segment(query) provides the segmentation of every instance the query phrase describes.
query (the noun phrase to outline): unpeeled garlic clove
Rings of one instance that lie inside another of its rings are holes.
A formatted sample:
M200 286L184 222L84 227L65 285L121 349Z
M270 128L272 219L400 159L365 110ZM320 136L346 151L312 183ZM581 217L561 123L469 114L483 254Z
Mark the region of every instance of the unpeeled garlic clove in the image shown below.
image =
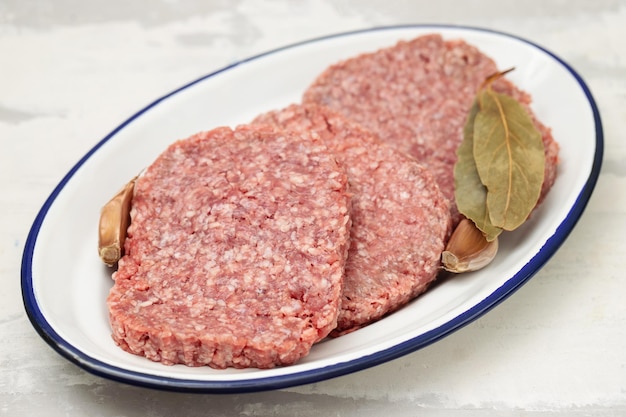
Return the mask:
M127 230L130 223L130 211L136 177L130 181L112 198L102 207L99 224L99 240L98 244L99 256L104 263L109 266L113 266L122 257Z
M497 237L491 242L487 241L484 235L475 225L471 220L464 218L458 225L454 231L442 255L441 261L444 269L450 272L459 273L473 271L483 268L493 260L498 250L498 241Z

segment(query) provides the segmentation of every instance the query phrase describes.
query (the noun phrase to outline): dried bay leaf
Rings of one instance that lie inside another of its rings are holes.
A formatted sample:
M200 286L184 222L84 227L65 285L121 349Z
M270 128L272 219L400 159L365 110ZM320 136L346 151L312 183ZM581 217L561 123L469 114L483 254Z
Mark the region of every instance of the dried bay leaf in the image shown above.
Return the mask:
M514 230L523 223L536 205L539 198L544 177L545 155L541 134L534 125L530 116L524 107L512 97L492 91L490 82L486 88L479 92L477 99L479 109L473 121L474 126L473 137L473 153L476 166L481 182L487 188L486 209L492 224L505 230Z
M541 134L535 127L530 116L524 107L512 97L494 92L491 87L492 83L513 69L489 76L480 88L468 115L467 121L464 127L464 138L457 151L457 162L454 168L455 190L455 200L460 213L472 221L485 236L488 241L494 241L503 230L513 230L523 223L536 205L540 194L544 174L545 156Z
M459 146L457 150L457 162L454 167L455 191L455 199L459 212L469 219L473 221L478 229L482 231L488 241L493 241L502 231L502 229L493 225L490 220L486 205L487 197L487 189L482 183L478 173L473 153L474 151L473 139L474 131L474 120L479 110L478 100L475 100L470 110L466 124L464 127L464 139Z

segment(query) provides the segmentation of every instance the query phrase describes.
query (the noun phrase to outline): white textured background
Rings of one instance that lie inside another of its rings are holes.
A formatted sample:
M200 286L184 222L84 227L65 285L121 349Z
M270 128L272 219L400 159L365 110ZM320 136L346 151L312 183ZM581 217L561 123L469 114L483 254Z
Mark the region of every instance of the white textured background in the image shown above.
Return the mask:
M626 280L624 276L626 205L626 0L504 0L438 1L222 0L97 0L0 0L0 416L381 416L626 416ZM88 374L54 353L37 335L25 315L20 294L20 262L26 236L38 209L61 178L92 146L128 116L167 91L239 59L308 38L355 29L404 23L449 23L479 26L505 31L538 42L568 62L585 78L600 108L605 134L605 160L597 188L582 219L562 248L528 284L487 315L434 345L378 367L324 382L278 391L240 395L198 395L161 392L123 385Z

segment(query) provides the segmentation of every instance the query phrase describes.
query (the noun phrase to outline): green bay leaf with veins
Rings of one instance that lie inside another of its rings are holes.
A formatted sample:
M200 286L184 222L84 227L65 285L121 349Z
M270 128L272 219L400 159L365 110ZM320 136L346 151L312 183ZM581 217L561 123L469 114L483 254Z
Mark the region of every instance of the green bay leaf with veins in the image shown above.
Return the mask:
M481 182L487 189L486 207L492 224L505 230L514 230L523 223L536 205L539 198L544 177L545 155L541 134L536 128L526 109L515 99L507 95L498 93L488 87L478 94L479 109L474 120L473 150L476 166Z
M464 131L464 138L457 151L458 160L454 168L455 190L455 200L460 213L474 222L489 241L495 240L503 230L514 230L526 220L536 205L539 198L544 177L545 155L541 134L536 128L527 110L513 97L493 91L491 84L511 70L487 77L481 87L469 112Z

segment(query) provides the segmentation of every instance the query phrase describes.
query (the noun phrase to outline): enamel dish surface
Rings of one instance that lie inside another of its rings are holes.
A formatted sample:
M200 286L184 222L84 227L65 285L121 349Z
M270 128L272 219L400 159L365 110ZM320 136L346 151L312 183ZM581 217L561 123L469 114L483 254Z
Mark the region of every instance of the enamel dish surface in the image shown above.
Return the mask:
M119 125L76 164L52 192L36 218L27 240L22 263L22 293L27 314L40 336L61 355L91 373L122 382L161 389L203 392L239 392L267 390L314 382L371 367L429 345L484 314L529 280L559 248L579 219L595 186L602 160L603 144L602 129L598 110L586 84L571 67L546 49L514 36L476 28L422 25L380 28L334 35L292 45L243 60L192 82L160 98ZM493 58L500 69L517 68L507 76L534 97L532 107L540 119L551 128L561 147L558 177L546 200L522 228L501 236L499 254L491 265L479 271L444 279L406 307L376 323L342 337L326 340L314 346L309 356L294 365L267 370L192 368L183 365L167 366L127 353L115 345L111 337L105 300L112 284L111 269L103 265L97 256L97 225L101 206L129 180L149 164L173 141L213 127L246 123L258 114L299 101L303 91L328 65L361 53L392 45L398 41L436 32L448 39L462 38Z

